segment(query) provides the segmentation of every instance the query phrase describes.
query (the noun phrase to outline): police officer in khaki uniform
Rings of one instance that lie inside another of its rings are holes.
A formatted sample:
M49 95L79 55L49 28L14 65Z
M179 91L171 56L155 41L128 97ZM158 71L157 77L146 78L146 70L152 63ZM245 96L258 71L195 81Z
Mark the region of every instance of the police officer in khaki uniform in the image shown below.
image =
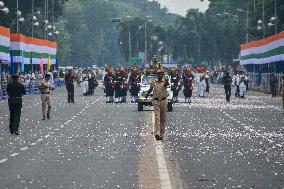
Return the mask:
M45 79L43 79L40 83L39 87L41 91L42 108L43 119L41 120L45 120L47 116L47 119L50 119L51 102L51 98L50 96L52 88L51 86L50 79L50 74L45 74ZM46 110L46 104L47 106L47 113Z
M156 140L163 140L163 136L165 132L165 126L167 107L167 103L168 105L167 98L167 87L169 84L168 79L164 78L164 69L159 65L159 66L157 70L157 74L158 78L151 83L150 88L146 94L146 98L147 98L153 90L153 97L154 99L153 104L155 115L155 127L154 132Z

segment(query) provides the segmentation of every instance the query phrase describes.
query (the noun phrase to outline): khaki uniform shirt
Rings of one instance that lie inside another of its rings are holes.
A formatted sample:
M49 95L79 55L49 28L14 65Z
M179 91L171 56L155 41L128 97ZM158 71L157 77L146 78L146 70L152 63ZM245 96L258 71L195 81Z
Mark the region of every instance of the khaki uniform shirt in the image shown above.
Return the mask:
M166 81L163 79L160 83L158 80L154 80L151 84L151 87L153 87L153 98L166 98L167 96L167 88L168 87L164 86Z
M47 81L44 79L40 82L39 87L41 92L44 93L50 93L51 92L50 88L51 86L50 81Z

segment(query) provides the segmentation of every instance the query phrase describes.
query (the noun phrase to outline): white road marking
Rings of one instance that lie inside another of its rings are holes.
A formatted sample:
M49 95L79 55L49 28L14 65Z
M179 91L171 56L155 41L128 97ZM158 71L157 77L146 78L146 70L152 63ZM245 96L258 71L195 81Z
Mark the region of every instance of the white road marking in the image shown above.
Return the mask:
M155 147L156 156L158 164L158 168L160 179L160 183L161 189L172 189L172 186L169 174L166 163L164 156L163 149L163 143L157 141ZM154 127L155 121L155 116L153 112L152 115L152 123Z
M24 147L19 150L23 151L29 149L27 148L29 147Z
M48 134L43 137L47 138L51 136L50 135Z
M1 160L0 159L0 164L5 162L9 159L5 158Z
M15 153L11 155L10 156L10 157L14 157L18 155L19 155L19 153Z
M4 163L9 159L5 158L1 160L0 159L0 164L3 163ZM10 157L14 157L19 155L19 153L13 153L15 154L11 154ZM91 103L94 104L100 100L103 96L100 97L95 101ZM24 147L19 150L23 151L29 149L27 148L29 147ZM47 139L48 138L52 136L49 134L48 134L43 137ZM40 142L44 140L44 139L41 138L36 141L39 142ZM64 123L65 124L67 124L73 120L69 120ZM33 146L37 145L37 143L31 143L31 146ZM80 113L81 115L85 110L85 109ZM63 128L64 126L62 125L59 127ZM54 132L51 132L52 135ZM75 116L72 118L76 117L78 116ZM91 106L86 106L89 107ZM8 116L7 114L6 117Z
M37 142L39 142L43 141L43 139L38 139Z

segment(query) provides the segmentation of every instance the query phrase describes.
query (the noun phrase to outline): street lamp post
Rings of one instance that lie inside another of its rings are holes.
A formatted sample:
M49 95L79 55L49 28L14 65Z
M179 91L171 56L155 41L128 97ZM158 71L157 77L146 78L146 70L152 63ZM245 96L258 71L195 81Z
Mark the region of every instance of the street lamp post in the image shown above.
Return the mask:
M262 3L262 20L258 20L257 30L260 31L262 31L263 35L263 38L267 37L266 36L266 32L267 34L269 30L268 29L273 26L274 26L275 34L277 33L277 0L275 0L275 15L272 17L270 19L267 24L267 22L265 22L265 0L263 0Z
M128 44L129 50L128 48L129 52L129 61L128 59L129 63L132 56L132 54L131 49L132 51L131 44L131 32L130 28L131 30L130 25L130 20L128 20ZM125 17L129 19L133 17L129 15L127 15L127 16Z
M247 10L237 9L237 11L241 12L245 12L246 14L246 28L247 26L246 31L246 43L248 43L249 39L249 34L247 30L249 25L249 1L248 4Z
M262 24L263 28L262 27L263 33L263 38L265 38L265 22L264 24L265 16L265 7L264 3L265 5L265 0L261 1L264 2L262 4L263 14L263 18L262 22L263 20Z
M5 6L4 2L2 1L0 1L0 11L1 11L6 14L10 13L9 12L9 9L6 7Z
M147 26L148 18L152 17L150 16L152 15L146 15L145 18L145 53L144 51L145 55L143 56L145 56L144 60L145 58L145 65L148 61L148 52L146 51L148 51L147 36ZM146 14L146 11L145 12Z
M144 27L145 31L145 37L144 35L145 39L145 45L144 54L144 58L145 62L143 63L147 64L147 24L146 15L145 18L145 29Z
M17 4L16 7L17 5L16 10L16 26L17 24L16 29L17 33L19 33L19 22L24 22L25 20L22 16L22 14L20 10L19 9L19 4L18 0L17 0Z
M16 23L17 21L16 25L17 23L17 32L18 34L19 26L19 21L18 20L19 12L18 8L19 10L18 0L17 1L17 3L16 7L17 5L17 10L16 15L17 13L17 18Z

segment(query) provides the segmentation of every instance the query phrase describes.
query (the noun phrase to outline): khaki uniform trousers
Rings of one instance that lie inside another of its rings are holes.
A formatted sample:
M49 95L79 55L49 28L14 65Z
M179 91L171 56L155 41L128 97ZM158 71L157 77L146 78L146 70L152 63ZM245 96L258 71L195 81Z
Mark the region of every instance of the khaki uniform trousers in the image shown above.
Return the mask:
M48 116L50 115L51 105L51 101L50 94L41 94L42 106L42 110L43 118L47 117L46 116L46 106L48 106L47 110L47 114Z
M165 124L166 120L167 104L168 104L167 100L168 99L160 101L156 100L153 101L154 112L155 114L155 125L154 132L155 136L156 134L160 136L162 138L165 133Z

